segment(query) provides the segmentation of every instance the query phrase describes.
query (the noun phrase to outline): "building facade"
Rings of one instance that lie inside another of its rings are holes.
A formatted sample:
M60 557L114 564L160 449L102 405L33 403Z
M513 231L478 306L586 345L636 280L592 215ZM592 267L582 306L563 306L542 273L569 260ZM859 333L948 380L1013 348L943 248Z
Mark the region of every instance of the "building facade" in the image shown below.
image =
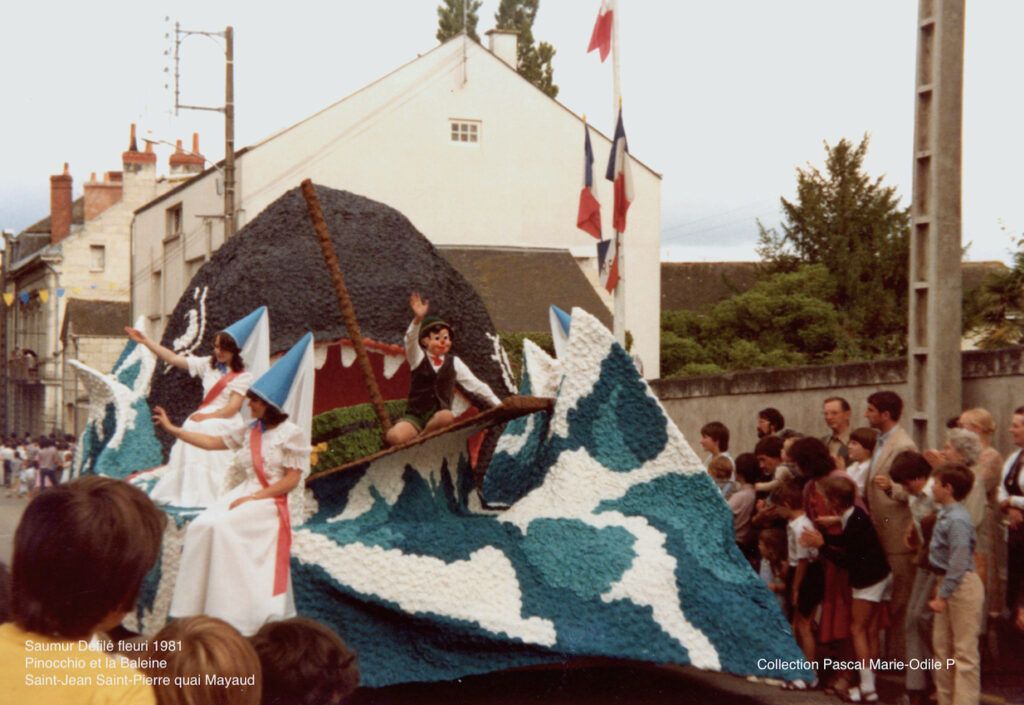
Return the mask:
M77 388L67 359L78 359L105 372L109 367L107 355L93 356L88 345L69 351L62 343L65 316L69 302L128 305L130 294L130 231L135 209L173 187L177 181L156 177L157 158L150 145L139 151L133 124L129 149L122 154L123 171L106 172L100 180L94 173L84 185L82 196L73 200L73 179L66 163L63 172L50 178L51 214L13 237L5 236L3 293L5 300L5 358L7 369L7 387L5 397L5 432L38 434L54 431L75 432L76 392L67 399L65 391ZM172 160L172 176L180 179L187 176L180 148ZM202 169L194 166L194 157L185 161L192 174Z
M578 115L546 95L516 73L514 35L496 34L490 51L471 41L455 38L314 115L236 153L237 226L241 228L278 197L305 179L375 199L400 211L435 245L528 248L569 250L596 284L596 240L576 227L583 158L583 121ZM213 168L137 210L133 228L132 316L148 315L151 334L161 335L167 319L195 272L223 242L223 179L220 170ZM658 377L659 311L660 175L631 156L636 197L630 209L622 275L627 289L626 328L631 332L648 377ZM606 237L611 236L612 183L595 178ZM612 144L606 136L592 129L596 174L600 174Z

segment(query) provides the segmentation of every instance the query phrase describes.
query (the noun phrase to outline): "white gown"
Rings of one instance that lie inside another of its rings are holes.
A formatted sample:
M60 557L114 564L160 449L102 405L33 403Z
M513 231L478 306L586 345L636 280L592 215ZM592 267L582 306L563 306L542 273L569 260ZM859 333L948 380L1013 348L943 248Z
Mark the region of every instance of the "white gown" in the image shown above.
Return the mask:
M178 440L172 447L167 464L155 471L159 478L149 495L156 503L181 507L208 507L221 497L224 478L233 456L232 451L207 451ZM206 419L198 422L189 419L181 426L185 430L216 436L226 436L244 428L245 422L240 412L229 418ZM212 402L199 408L196 412L207 413L219 410L228 404L233 393L245 395L254 380L249 372L243 372L229 382ZM189 374L202 380L204 398L225 373L211 367L210 357L186 356Z
M225 620L246 636L252 635L266 622L295 616L295 610L290 578L286 592L273 596L280 517L274 499L251 500L229 510L232 500L258 492L262 487L254 471L250 446L250 426L224 437L225 443L235 451L226 482L240 481L219 500L195 518L187 527L170 612L171 618L204 614ZM288 420L264 432L261 447L266 480L270 486L283 477L285 468L298 468L304 477L289 495L289 507L294 518L309 469L310 448L302 431Z

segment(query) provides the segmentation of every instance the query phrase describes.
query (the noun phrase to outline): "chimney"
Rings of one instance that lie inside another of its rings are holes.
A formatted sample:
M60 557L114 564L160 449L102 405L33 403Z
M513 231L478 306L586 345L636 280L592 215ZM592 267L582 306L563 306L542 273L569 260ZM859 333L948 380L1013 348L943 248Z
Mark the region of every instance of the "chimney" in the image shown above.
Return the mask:
M488 38L488 47L492 54L493 54L512 68L517 69L518 60L517 53L518 32L516 30L492 29L485 33Z
M68 164L64 163L63 174L50 176L51 186L51 233L50 238L51 244L57 244L69 235L72 221L72 188L73 182L69 170Z
M190 176L202 172L205 161L205 158L199 153L199 140L198 133L193 133L192 148L191 154L183 150L181 140L177 140L175 151L169 158L170 172L171 177L180 176Z
M146 142L146 152L139 152L137 148L136 133L136 126L133 122L131 125L129 149L122 154L122 160L125 174L138 174L144 171L150 171L155 179L155 167L157 159L156 155L153 151L152 143Z
M103 182L97 180L95 172L94 171L89 181L84 186L84 217L87 222L98 216L110 207L120 201L122 197L122 183L120 177L120 172L106 172Z

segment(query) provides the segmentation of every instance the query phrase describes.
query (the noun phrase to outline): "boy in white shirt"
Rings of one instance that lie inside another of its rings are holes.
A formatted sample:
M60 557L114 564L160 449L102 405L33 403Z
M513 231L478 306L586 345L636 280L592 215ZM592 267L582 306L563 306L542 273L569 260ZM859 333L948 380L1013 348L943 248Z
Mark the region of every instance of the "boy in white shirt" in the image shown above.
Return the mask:
M803 494L798 482L787 482L774 491L771 497L772 503L777 507L778 515L787 520L788 558L792 583L789 593L790 603L793 609L792 625L795 636L808 661L815 660L816 646L813 625L814 614L824 595L824 571L818 560L818 549L801 545L799 538L805 530L815 530L814 524L806 515L803 508Z

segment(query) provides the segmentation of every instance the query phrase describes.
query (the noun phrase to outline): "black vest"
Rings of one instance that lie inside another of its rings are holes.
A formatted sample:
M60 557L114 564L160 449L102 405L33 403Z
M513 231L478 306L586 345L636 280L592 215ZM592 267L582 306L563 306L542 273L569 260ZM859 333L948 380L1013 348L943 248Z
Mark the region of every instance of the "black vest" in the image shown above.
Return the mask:
M429 415L438 410L451 408L456 379L453 354L446 355L441 367L435 371L427 354L424 352L424 357L420 364L411 373L410 391L408 397L407 412L419 416Z

